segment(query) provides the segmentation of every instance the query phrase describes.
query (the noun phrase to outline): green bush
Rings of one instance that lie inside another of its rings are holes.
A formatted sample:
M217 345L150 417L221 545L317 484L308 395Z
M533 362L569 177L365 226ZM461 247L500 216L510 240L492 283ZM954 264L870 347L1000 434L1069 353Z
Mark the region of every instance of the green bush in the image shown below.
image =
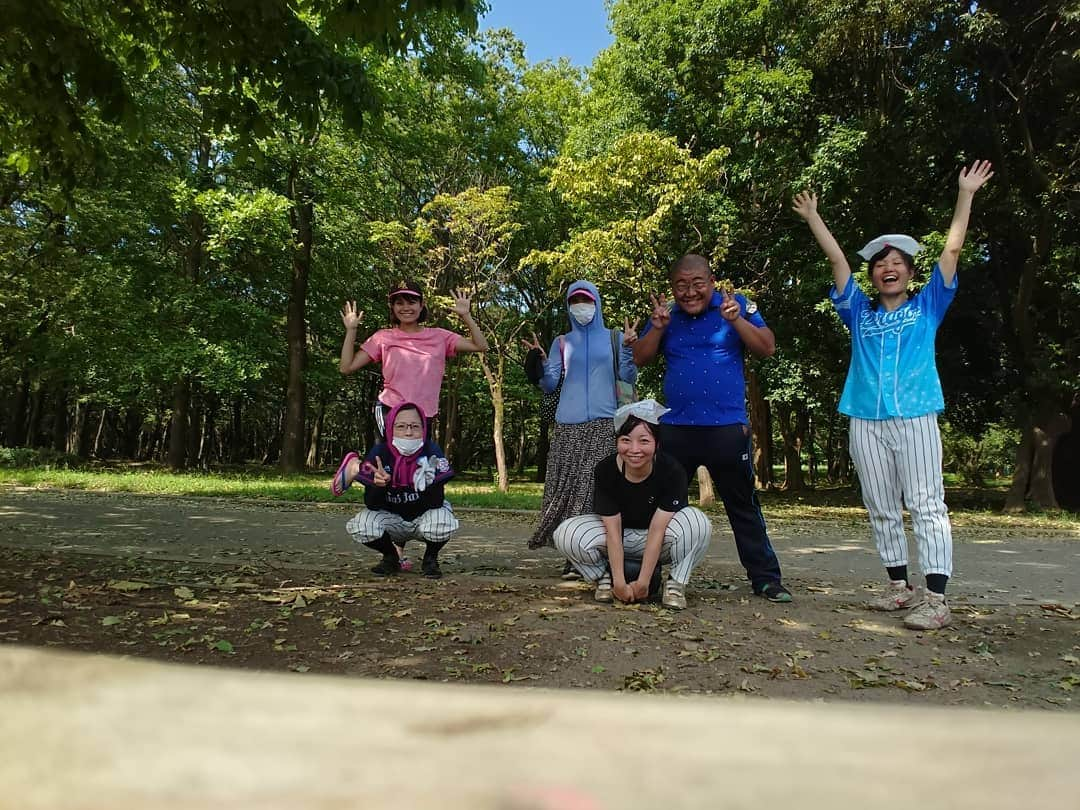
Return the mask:
M11 468L49 468L72 469L82 466L83 462L76 456L50 449L40 448L10 447L0 447L0 467Z
M941 428L943 447L943 464L945 471L954 473L971 486L984 487L986 479L1011 475L1020 438L1020 431L997 424L989 426L979 438L956 430L947 421L942 421Z

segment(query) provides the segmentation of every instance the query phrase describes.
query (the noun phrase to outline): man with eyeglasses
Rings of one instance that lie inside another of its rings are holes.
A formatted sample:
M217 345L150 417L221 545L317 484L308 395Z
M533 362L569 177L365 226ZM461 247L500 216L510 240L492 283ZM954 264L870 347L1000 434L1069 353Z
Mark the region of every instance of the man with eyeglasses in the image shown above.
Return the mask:
M664 394L670 411L661 418L660 446L683 465L689 479L701 465L707 468L730 521L739 555L755 594L774 602L791 602L791 593L782 585L780 565L770 541L755 489L745 397L744 350L763 358L775 353L775 338L752 301L730 290L718 291L707 258L690 253L674 264L669 277L675 300L670 304L664 295L652 296L652 317L633 347L634 363L640 367L651 363L659 352L665 357Z

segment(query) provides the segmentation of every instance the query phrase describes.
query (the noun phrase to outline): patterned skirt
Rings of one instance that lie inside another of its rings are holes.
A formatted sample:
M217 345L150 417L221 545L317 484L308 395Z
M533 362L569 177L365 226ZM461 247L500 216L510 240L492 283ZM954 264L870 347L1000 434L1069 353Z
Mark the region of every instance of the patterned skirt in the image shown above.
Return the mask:
M591 511L594 481L594 468L599 461L615 452L615 440L610 418L602 418L579 424L556 424L547 462L544 491L539 525L527 544L530 549L553 545L553 532L564 520Z

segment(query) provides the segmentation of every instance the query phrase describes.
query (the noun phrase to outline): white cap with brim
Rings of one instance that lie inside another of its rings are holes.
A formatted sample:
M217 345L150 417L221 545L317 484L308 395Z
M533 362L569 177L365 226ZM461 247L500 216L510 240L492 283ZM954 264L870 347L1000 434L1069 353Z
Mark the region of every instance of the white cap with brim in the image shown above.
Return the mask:
M616 433L632 415L651 424L659 424L659 419L666 413L671 410L661 405L653 399L646 399L621 406L615 412L613 418Z
M912 256L922 251L923 247L912 237L902 234L885 234L872 240L858 252L861 257L868 261L877 253L887 248L893 248Z

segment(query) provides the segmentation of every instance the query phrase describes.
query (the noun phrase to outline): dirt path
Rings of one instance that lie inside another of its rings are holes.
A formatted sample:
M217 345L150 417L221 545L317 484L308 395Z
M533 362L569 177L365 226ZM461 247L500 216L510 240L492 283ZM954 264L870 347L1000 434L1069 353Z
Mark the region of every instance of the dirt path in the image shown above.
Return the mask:
M461 532L444 553L445 579L433 583L411 573L383 582L366 572L375 556L352 547L341 526L356 504L316 506L7 490L0 492L0 640L246 667L439 680L499 682L550 686L927 703L1075 708L1080 674L1080 540L1075 536L979 530L957 530L957 569L950 595L957 623L935 634L906 631L896 616L867 613L860 605L880 582L878 563L861 524L770 521L770 530L796 602L776 606L752 596L739 568L728 526L716 521L713 545L690 589L690 610L675 614L653 605L617 607L596 605L586 585L558 581L559 562L553 552L524 549L533 516L463 512Z

